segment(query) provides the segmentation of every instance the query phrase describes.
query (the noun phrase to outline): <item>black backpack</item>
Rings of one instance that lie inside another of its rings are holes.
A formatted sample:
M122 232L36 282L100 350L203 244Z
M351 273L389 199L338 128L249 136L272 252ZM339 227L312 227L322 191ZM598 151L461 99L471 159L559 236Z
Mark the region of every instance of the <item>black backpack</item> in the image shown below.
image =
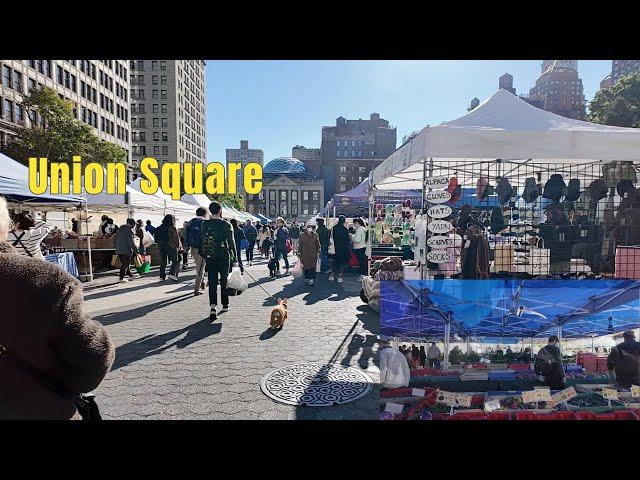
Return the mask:
M155 243L162 247L166 247L169 242L169 232L168 227L164 225L161 225L155 229L154 236L153 234Z
M199 251L199 253L203 258L210 259L219 259L230 255L231 250L228 243L226 235L219 228L215 229L215 220L207 220L202 223L202 247ZM228 228L232 228L230 224Z
M543 197L548 199L555 203L559 202L560 198L564 195L566 188L562 175L558 174L553 174L546 183L543 190Z
M565 201L571 202L575 202L579 198L580 194L580 179L574 178L569 181L569 183L567 187L567 191L565 197Z

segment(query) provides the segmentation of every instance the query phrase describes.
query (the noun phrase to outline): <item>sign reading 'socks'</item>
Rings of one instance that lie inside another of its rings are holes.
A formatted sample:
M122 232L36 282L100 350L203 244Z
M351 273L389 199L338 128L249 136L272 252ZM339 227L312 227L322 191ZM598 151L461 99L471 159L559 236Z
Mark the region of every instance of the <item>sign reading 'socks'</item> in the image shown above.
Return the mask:
M437 264L450 262L452 259L452 254L447 251L433 250L427 253L427 260L433 263Z

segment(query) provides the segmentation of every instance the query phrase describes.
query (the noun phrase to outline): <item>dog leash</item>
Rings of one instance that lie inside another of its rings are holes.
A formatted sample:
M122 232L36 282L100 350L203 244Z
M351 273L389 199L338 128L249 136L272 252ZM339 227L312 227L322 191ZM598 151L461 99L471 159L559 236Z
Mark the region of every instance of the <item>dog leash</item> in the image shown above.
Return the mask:
M248 271L247 269L244 269L244 273L248 275L256 284L263 291L278 304L278 300L265 289L262 286Z

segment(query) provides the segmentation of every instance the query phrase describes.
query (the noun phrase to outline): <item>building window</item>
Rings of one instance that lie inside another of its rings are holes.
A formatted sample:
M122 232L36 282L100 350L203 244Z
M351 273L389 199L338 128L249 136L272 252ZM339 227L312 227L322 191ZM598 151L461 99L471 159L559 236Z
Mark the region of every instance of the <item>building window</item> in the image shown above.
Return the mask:
M168 142L168 133L166 132L162 132L162 141L164 142Z
M339 140L336 141L336 146L339 147L341 147L341 141Z
M160 150L159 146L154 146L153 149L154 155L159 155L160 151Z
M165 75L161 75L161 85L166 85L167 83L167 76Z
M154 128L155 127L159 127L159 118L155 117L152 122Z
M154 141L158 141L160 140L160 136L159 132L153 132L153 139Z
M152 61L152 70L157 70L158 68L158 61Z
M312 194L312 200L314 201L318 201L319 199L319 192L317 191L313 191Z
M165 156L169 155L168 154L168 146L162 146L162 154Z
M339 150L337 150L336 155L338 157L342 156L341 155L341 151Z
M167 62L165 61L160 61L160 70L166 70Z
M12 70L7 66L3 64L2 71L2 84L4 87L11 88L11 74Z
M269 200L276 200L276 191L274 190L270 190L269 193Z
M7 99L4 99L3 106L3 117L4 119L9 121L13 121L13 102Z
M168 119L163 117L161 120L162 122L162 127L168 127Z
M287 192L286 190L282 190L280 193L280 200L282 201L286 201L287 199Z
M161 104L161 113L167 113L167 104Z
M291 192L291 199L293 202L297 202L298 198L298 192L299 191L295 190Z
M307 191L303 191L302 193L302 197L303 201L308 201L309 199L309 192Z

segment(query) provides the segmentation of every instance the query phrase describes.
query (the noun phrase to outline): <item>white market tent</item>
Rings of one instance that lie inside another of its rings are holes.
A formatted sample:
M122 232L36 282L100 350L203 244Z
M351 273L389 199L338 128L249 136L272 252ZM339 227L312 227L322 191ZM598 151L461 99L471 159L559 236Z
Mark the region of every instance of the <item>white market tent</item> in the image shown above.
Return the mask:
M371 173L372 185L379 190L421 189L424 176L450 175L451 165L455 162L455 169L463 171L470 185L481 175L492 177L503 176L511 179L512 185L519 187L525 176L518 171L524 165L530 172L532 164L539 162L546 165L548 174L541 177L543 182L552 173L563 173L562 167L548 169L549 165L555 163L584 165L582 179L588 181L599 177L600 168L593 168L601 162L640 160L640 129L602 125L568 118L536 108L507 91L500 89L472 111L457 119L434 127L426 127L412 140L397 150ZM571 172L580 174L580 166L574 167Z
M209 208L211 201L206 195L202 194L186 194L181 197L181 201L190 205L198 207L204 207L209 213ZM230 219L234 218L240 220L240 215L229 207L223 204L222 207L222 217L226 219Z
M28 168L7 156L0 153L0 195L5 196L8 202L17 204L20 206L24 204L44 211L53 210L76 210L84 200L81 196L73 195L51 194L49 188L45 194L39 195L33 194L29 189L29 172Z

